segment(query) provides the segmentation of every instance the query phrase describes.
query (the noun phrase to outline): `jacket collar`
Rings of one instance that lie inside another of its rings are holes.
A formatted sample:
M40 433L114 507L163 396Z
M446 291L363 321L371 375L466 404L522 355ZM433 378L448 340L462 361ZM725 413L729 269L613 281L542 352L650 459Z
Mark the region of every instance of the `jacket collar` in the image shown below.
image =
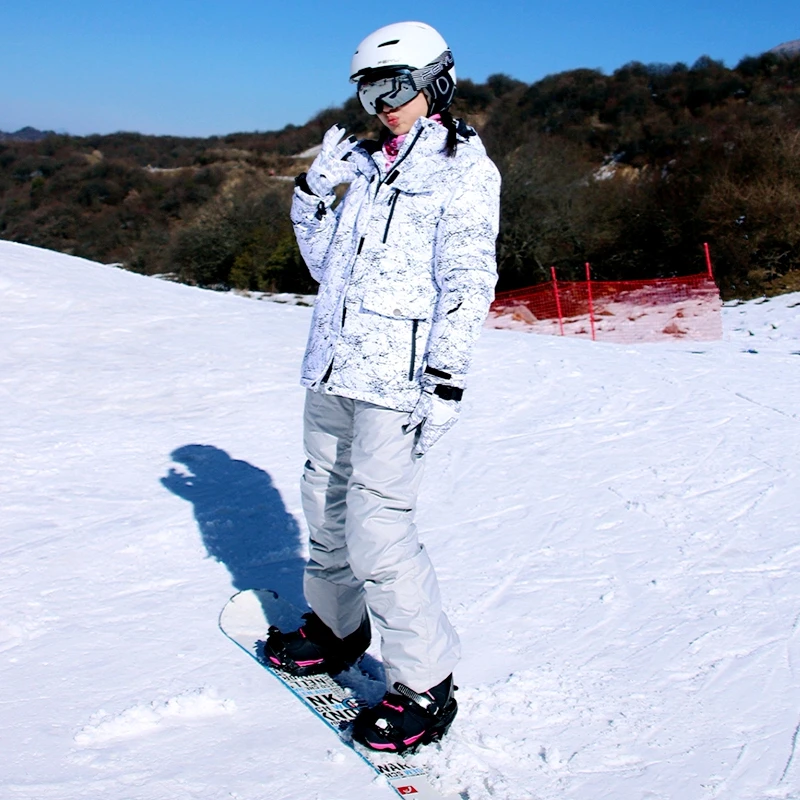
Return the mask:
M374 151L372 160L376 170L386 184L402 191L413 193L430 190L432 183L445 173L453 169L456 159L447 156L444 150L447 138L447 129L437 121L421 116L409 130L394 162L387 171L380 149L373 144L369 149ZM459 145L486 152L476 133L462 122L458 122L458 135Z

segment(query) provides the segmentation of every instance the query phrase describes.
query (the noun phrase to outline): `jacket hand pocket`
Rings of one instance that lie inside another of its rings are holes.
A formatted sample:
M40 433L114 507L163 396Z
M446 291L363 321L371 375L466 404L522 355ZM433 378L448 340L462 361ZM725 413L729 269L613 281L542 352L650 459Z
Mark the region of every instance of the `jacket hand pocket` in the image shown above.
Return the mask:
M386 338L386 349L393 354L393 359L403 372L405 381L414 382L421 367L420 357L427 339L435 300L435 293L422 286L415 292L405 285L402 290L374 289L366 292L362 302L362 313L368 315L379 315L375 319L380 319L379 326Z
M431 319L435 303L435 293L432 286L423 284L412 284L405 282L394 285L383 285L370 288L364 293L361 310L400 320L411 320L426 321Z

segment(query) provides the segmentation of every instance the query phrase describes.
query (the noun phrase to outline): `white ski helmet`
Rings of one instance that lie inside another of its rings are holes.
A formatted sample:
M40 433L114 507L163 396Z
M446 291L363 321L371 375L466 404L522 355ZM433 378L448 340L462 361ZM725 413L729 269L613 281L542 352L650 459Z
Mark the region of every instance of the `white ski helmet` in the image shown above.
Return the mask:
M419 91L423 91L428 100L428 115L444 111L452 103L456 84L456 75L453 56L443 37L432 27L424 23L411 21L396 23L380 28L365 38L359 45L352 58L349 81L358 83L358 94L364 108L370 114L377 114L383 106L396 107L412 99Z

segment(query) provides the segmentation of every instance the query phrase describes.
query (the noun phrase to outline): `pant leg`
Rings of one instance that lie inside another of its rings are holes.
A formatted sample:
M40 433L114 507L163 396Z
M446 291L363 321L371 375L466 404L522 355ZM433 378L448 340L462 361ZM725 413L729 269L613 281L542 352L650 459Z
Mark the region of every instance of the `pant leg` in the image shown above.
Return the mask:
M437 578L425 548L420 544L414 519L423 461L413 455L415 435L403 433L409 415L356 400L354 410L352 440L350 446L351 471L347 493L345 527L349 564L355 579L362 581L373 620L382 637L382 655L389 688L398 681L421 693L437 684L451 673L460 656L459 640L443 610Z
M345 532L346 494L351 472L350 460L355 400L309 391L306 395L304 418L304 444L307 460L304 468L301 486L302 503L310 534L310 553L304 575L304 593L309 606L336 635L343 638L358 629L367 610L362 580L354 576L349 564Z

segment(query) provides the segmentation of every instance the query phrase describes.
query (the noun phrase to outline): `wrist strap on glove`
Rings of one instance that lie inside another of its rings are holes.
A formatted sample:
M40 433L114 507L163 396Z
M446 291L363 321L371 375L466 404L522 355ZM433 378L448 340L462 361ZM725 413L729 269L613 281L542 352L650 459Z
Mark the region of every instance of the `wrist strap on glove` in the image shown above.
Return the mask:
M307 172L304 171L294 178L294 185L298 188L305 193L313 196L314 194L308 185L307 180Z
M463 394L463 388L453 384L464 376L456 376L455 380L453 374L435 368L430 366L426 366L423 376L423 385L433 386L433 394L445 400L461 401Z
M463 389L457 387L440 384L437 384L432 393L445 400L461 401L463 394Z

